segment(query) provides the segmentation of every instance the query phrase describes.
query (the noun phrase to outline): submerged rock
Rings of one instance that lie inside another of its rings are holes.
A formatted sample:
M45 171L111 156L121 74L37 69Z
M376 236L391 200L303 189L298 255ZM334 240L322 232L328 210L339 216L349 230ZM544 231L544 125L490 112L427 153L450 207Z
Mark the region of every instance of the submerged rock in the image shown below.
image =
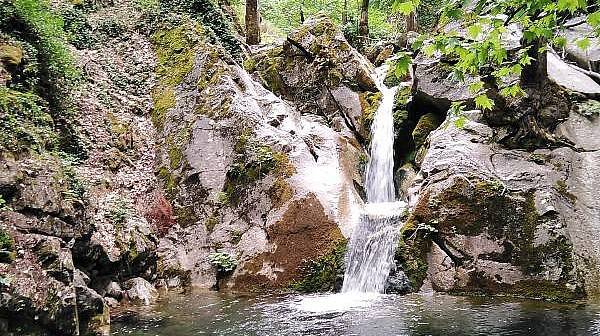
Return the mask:
M148 305L157 299L158 293L154 286L146 280L142 278L134 278L127 281L123 284L127 297L130 301L134 303Z

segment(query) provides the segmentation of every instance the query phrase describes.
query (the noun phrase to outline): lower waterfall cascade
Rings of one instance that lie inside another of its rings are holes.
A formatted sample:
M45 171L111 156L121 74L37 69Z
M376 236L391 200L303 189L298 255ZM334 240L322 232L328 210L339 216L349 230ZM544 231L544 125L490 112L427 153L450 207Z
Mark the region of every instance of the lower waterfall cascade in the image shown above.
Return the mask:
M395 247L399 233L399 228L401 224L400 217L406 206L404 202L396 202L393 177L394 157L394 139L393 112L394 98L397 88L388 88L383 82L389 66L385 65L377 69L376 75L378 87L382 93L383 98L380 105L375 114L371 129L370 156L366 171L366 178L365 185L367 193L367 202L358 222L352 233L346 257L346 268L342 290L343 293L355 292L364 293L383 293L388 276L393 266Z

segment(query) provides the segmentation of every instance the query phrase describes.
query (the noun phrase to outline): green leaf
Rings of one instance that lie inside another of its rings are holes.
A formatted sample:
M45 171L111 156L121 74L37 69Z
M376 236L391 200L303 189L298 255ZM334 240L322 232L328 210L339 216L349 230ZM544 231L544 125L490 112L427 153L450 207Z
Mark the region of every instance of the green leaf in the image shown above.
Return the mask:
M468 87L470 92L474 94L479 92L483 89L484 85L485 84L481 81L476 81L478 82L470 83Z
M577 47L584 51L590 48L591 44L589 38L585 37L576 41L576 43Z
M468 36L472 39L477 39L477 37L481 34L483 30L481 25L479 24L476 24L472 25L467 28L467 32Z
M404 53L397 59L396 64L396 66L394 70L394 73L397 78L402 78L408 74L410 65L412 63L412 59L408 53Z
M596 12L589 14L587 18L587 23L590 25L595 28L599 26L600 26L600 11L596 11Z
M453 122L456 128L461 129L463 129L466 125L468 123L469 119L463 115L461 115L457 117Z
M560 48L564 48L566 46L567 42L567 41L566 37L562 36L556 36L553 41L553 44L558 47Z
M559 11L568 11L573 12L580 8L580 2L577 0L558 0L558 4L557 7Z
M489 98L486 94L482 94L482 95L476 97L475 100L476 107L481 109L484 110L491 110L494 106L495 105L494 101Z
M410 0L406 1L396 0L393 4L392 9L393 11L401 13L403 15L408 15L415 11L418 5L418 1Z
M525 95L525 93L522 89L518 84L517 84L504 88L500 91L500 94L505 97L520 97Z

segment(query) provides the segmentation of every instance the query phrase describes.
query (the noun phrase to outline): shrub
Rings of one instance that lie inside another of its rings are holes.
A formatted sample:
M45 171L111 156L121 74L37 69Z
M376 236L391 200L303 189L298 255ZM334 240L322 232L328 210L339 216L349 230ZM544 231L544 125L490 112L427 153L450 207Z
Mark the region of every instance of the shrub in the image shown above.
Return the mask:
M144 215L144 216L148 222L156 226L157 232L159 237L163 237L168 231L175 223L173 212L171 205L167 199L161 194L157 193L154 198L154 202L150 206L148 210Z
M57 135L53 129L54 125L53 120L50 115L44 101L37 95L30 93L23 93L7 88L0 88L0 148L15 152L30 150L37 152L41 152L45 149L50 149L57 145Z
M222 252L217 252L209 254L209 259L212 265L216 267L218 272L227 273L232 272L236 268L237 264L234 256L228 253Z
M17 19L21 21L31 33L35 34L37 38L38 49L45 59L48 71L51 77L59 81L63 80L68 81L74 80L79 77L79 72L74 65L72 57L66 45L63 19L52 12L49 6L49 2L44 0L14 0L12 3L14 7L14 13Z
M134 213L133 211L133 207L130 200L122 197L114 197L109 201L110 207L109 212L108 210L107 216L113 224L122 224L126 222Z

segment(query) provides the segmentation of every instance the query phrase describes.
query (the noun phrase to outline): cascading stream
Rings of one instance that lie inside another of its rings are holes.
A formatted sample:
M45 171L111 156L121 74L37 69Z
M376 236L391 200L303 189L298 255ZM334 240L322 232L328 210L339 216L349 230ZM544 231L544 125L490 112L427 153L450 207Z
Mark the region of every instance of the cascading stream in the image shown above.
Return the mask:
M385 284L394 262L395 245L397 240L400 222L400 215L406 205L402 202L395 202L395 192L393 179L394 153L393 147L394 143L393 112L394 98L397 88L387 88L383 82L387 71L387 66L383 66L377 69L377 83L383 97L381 104L375 114L371 129L371 138L370 157L366 172L367 203L358 223L352 234L346 258L346 269L342 292L381 293L385 292Z

